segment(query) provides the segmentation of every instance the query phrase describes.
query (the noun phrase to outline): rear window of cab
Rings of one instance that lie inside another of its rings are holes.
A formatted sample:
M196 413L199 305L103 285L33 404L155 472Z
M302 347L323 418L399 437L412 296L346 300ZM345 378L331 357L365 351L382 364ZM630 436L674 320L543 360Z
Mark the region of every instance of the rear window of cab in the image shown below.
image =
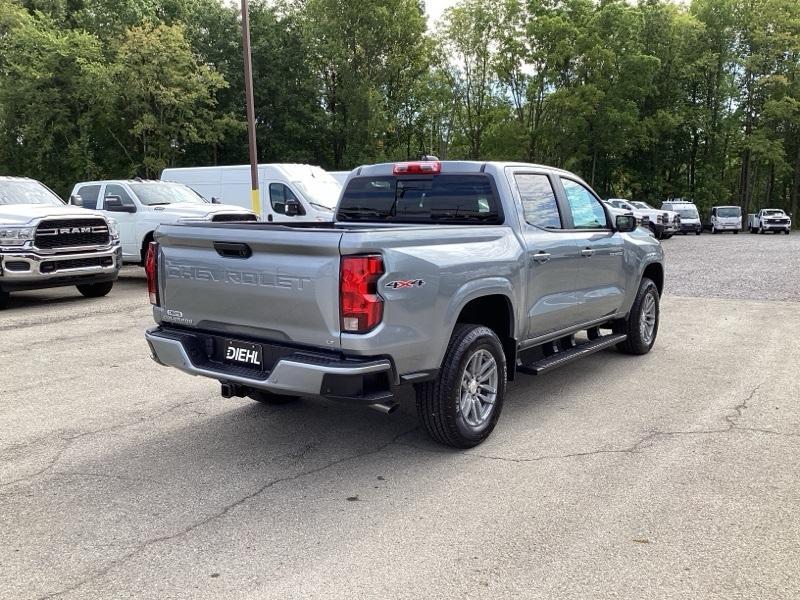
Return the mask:
M373 221L408 223L465 224L480 224L495 225L503 222L502 210L492 178L485 174L439 174L430 176L424 175L357 177L350 180L340 202L337 214L338 221Z

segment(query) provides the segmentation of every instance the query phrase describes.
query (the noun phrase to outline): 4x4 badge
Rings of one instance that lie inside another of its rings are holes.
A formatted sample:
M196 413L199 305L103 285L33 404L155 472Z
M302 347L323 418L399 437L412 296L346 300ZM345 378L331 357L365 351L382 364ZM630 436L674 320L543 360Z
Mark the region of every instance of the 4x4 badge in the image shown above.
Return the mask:
M407 288L420 287L425 285L425 281L421 279L414 279L412 280L398 280L389 282L384 286L387 288L396 289Z

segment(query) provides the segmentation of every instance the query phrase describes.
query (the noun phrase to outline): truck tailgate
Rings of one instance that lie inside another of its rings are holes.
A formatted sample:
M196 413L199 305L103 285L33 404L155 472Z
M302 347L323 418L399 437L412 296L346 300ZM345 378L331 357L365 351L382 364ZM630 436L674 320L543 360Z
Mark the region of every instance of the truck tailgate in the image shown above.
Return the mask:
M155 235L160 246L159 272L162 321L233 336L252 337L336 349L340 347L339 316L339 248L342 232L334 229L288 228L263 224L241 225L228 224L210 225L161 226Z

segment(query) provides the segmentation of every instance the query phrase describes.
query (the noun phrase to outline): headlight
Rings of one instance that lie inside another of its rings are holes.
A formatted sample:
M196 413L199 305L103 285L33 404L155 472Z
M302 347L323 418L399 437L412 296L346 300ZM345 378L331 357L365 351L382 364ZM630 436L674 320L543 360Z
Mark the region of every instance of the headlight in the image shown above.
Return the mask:
M119 238L119 228L118 223L115 219L111 218L107 218L108 225L110 236L113 238Z
M0 229L0 245L9 246L23 246L26 242L34 240L35 227L5 227Z

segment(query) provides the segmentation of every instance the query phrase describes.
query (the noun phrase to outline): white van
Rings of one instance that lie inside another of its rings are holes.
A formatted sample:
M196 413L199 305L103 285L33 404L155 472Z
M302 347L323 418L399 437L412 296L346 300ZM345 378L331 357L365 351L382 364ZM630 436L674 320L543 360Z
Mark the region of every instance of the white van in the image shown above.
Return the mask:
M328 222L333 220L334 211L341 191L341 184L326 171L319 167L305 164L260 164L258 169L261 215L261 221L280 222ZM179 182L187 185L209 201L251 209L251 178L249 165L231 166L176 168L166 168L161 175L161 180ZM286 202L297 202L297 216L286 214Z
M663 201L660 209L676 212L680 218L680 224L679 233L687 234L693 232L697 235L702 234L703 226L699 213L696 206L692 200L678 198Z

